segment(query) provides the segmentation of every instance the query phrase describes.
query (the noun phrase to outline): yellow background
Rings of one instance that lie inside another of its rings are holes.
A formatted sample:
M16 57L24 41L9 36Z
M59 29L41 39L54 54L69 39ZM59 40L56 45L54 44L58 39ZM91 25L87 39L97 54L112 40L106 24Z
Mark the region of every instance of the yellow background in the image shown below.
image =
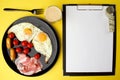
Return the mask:
M7 7L10 8L21 8L25 9L40 8L46 9L48 6L55 5L59 7L62 11L62 5L65 4L89 4L87 3L96 4L116 4L117 24L117 42L116 65L116 72L114 76L63 76L63 61L62 38L62 20L59 21L54 23L50 23L53 27L57 33L60 41L60 51L58 59L55 65L46 73L42 75L35 77L29 77L23 76L19 74L18 74L11 69L7 64L4 59L2 52L2 47L0 49L0 80L120 80L120 52L119 47L120 49L120 42L119 44L120 38L120 27L119 23L120 19L120 0L0 0L0 41L1 47L2 45L2 40L4 33L10 24L14 22L16 20L22 17L27 16L35 16L37 15L32 15L31 13L27 12L7 12L3 11L3 8ZM42 14L37 16L41 18L44 19L45 19L45 16Z

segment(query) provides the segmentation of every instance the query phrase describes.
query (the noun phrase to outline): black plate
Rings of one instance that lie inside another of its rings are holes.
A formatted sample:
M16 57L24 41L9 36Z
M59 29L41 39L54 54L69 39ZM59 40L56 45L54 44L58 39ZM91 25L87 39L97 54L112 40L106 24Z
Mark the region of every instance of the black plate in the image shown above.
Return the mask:
M43 64L43 68L42 71L39 72L35 74L29 76L37 76L42 74L46 72L51 68L52 68L52 67L55 63L57 58L58 58L59 49L59 45L58 38L54 30L51 26L51 25L48 24L48 23L41 19L37 17L31 16L26 16L28 17L24 17L17 20L12 24L10 26L5 33L3 37L2 46L3 55L6 61L10 68L14 70L16 72L22 75L24 75L20 73L17 68L13 61L10 60L9 54L9 50L7 50L6 45L7 32L10 28L11 27L14 25L19 24L17 23L27 22L31 23L42 30L47 33L51 40L52 46L52 55L49 60L47 64L45 62L45 56L42 55L40 59L41 63ZM33 56L36 52L33 48L30 54L29 52L29 56Z

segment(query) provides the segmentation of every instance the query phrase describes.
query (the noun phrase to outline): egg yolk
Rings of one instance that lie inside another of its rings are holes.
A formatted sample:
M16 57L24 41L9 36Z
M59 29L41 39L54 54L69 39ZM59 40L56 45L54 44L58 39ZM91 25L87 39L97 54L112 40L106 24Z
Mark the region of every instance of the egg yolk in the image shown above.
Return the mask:
M25 28L24 31L25 34L30 35L32 34L32 30L29 28Z
M42 32L38 34L38 39L40 42L44 42L47 38L47 37L46 33Z

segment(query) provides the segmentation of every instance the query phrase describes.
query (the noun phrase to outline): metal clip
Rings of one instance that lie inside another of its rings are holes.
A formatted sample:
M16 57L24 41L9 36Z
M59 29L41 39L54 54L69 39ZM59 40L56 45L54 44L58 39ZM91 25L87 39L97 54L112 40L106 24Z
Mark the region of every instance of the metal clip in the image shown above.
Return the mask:
M106 14L109 20L109 30L110 32L114 32L115 21L114 20L115 16L114 18L114 11L115 13L114 8L113 6L108 6L106 9Z

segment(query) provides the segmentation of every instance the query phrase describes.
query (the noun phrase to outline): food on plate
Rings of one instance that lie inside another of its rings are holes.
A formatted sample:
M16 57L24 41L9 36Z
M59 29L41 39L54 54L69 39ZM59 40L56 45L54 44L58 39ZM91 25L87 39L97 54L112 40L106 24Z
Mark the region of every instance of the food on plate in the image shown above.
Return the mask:
M14 48L10 48L10 58L12 61L15 60L16 56L16 52L15 52Z
M37 53L33 56L37 59L39 59L41 55L39 54L41 53Z
M18 40L21 41L25 40L29 42L32 40L37 31L36 27L32 24L27 22L24 22L17 24L13 26L8 30L8 34L13 33L14 33Z
M19 44L19 40L15 39L13 41L13 45L18 45Z
M30 51L30 49L28 48L24 48L23 52L24 54L28 54Z
M10 49L12 45L11 43L11 39L10 38L6 38L6 45L7 49Z
M17 47L16 50L17 53L21 53L23 49L21 47Z
M28 42L25 40L21 42L22 47L23 46L27 46Z
M27 22L22 22L24 23L20 23L13 26L8 30L8 35L12 35L9 37L13 38L15 35L18 40L14 40L13 43L14 45L18 45L20 40L21 42L22 47L26 47L31 48L34 46L35 50L40 53L44 55L45 57L46 55L45 62L47 63L52 54L52 46L51 41L48 35L46 34L48 33L46 33L32 24ZM20 48L16 48L16 52L19 53L21 53L22 52L22 48L18 47ZM26 50L23 50L23 53L28 54L29 50L28 49L24 49ZM32 40L32 44L31 42Z
M45 62L47 63L52 54L52 46L51 41L49 37L45 32L41 31L40 30L34 38L33 38L32 42L36 51L44 55L45 57Z
M31 57L31 58L27 56L24 54L18 54L18 57L15 61L15 65L16 63L17 68L20 72L21 73L25 75L31 75L36 73L42 70L43 66L40 61L41 60L35 59L37 58Z
M27 46L28 48L32 48L33 46L33 44L32 43L28 43Z
M6 39L6 45L8 50L9 48L10 52L10 59L14 62L17 67L17 68L20 72L21 73L25 75L30 75L40 72L42 70L43 66L40 61L41 54L45 56L45 61L47 64L52 54L52 46L50 38L48 34L35 26L32 24L27 22L23 22L18 24L17 24L11 27L8 31L8 37ZM32 56L29 54L32 54L32 49L34 52L34 49L36 54ZM13 47L12 45L13 43Z
M62 16L62 12L61 11L58 7L54 6L51 6L46 9L44 14L46 18L49 22L54 22L60 20Z
M12 39L13 38L15 37L15 34L12 32L11 31L8 35L8 37Z

